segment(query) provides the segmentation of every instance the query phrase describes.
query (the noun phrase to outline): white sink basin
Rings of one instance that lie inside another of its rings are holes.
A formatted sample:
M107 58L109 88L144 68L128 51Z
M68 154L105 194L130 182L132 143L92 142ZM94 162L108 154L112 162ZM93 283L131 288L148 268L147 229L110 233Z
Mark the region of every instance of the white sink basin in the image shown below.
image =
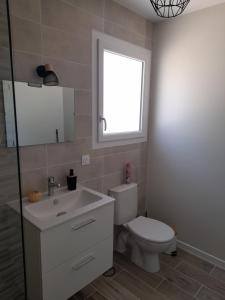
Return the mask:
M83 189L70 193L69 192L64 195L58 196L54 196L48 199L46 199L35 204L31 204L24 207L24 211L26 211L30 214L39 219L44 219L57 218L66 214L71 213L76 210L91 204L102 199L101 197L86 190Z
M115 200L108 196L103 194L81 186L75 191L68 191L64 189L54 194L56 195L50 197L46 195L41 201L33 204L31 204L26 200L24 200L23 205L23 214L24 218L30 222L42 231L66 221L74 217L88 212L100 206L105 205ZM19 212L19 200L8 203L10 207Z

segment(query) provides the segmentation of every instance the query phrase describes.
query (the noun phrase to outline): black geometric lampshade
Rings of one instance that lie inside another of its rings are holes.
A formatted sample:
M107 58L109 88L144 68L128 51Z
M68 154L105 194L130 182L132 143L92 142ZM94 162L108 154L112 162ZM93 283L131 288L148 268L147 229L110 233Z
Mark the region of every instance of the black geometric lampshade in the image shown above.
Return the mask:
M163 18L170 18L175 17L183 13L183 12L187 6L189 4L190 0L150 0L151 3L157 15Z

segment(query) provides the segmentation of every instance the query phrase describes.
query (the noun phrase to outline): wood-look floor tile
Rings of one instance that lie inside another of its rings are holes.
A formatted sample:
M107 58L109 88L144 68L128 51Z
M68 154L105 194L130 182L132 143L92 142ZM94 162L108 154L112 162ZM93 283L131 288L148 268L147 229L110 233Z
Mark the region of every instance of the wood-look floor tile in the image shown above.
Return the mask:
M217 279L218 279L225 282L225 270L220 268L216 267L211 274L211 275Z
M204 287L203 287L198 294L196 298L199 300L225 300L225 297L221 295L218 294L212 290L208 288Z
M138 298L133 294L131 290L127 289L124 285L119 282L121 281L114 281L120 276L121 272L119 275L115 277L115 280L108 279L103 277L103 276L99 278L93 282L94 287L96 288L98 292L109 300L138 300Z
M189 264L185 262L179 265L177 269L178 270L184 274L194 279L204 285L218 293L224 296L225 296L225 283L217 279L205 272L197 268L196 268Z
M166 280L180 288L190 295L194 295L199 289L201 285L201 284L189 277L184 274L183 273L168 267L162 264L160 272L161 276L163 276Z
M213 269L214 265L202 259L187 252L181 249L178 249L178 256L179 256L181 260L185 261L194 266L199 268L208 273Z
M142 280L147 284L148 284L152 287L157 287L163 279L159 276L159 275L147 272L142 269L128 260L124 255L117 253L115 255L115 260L120 267L125 270L132 274L132 275L137 277Z
M117 263L115 261L113 265L115 271L114 275L112 272L114 271L110 269L110 270L105 272L104 274L106 278L108 278L112 279L119 274L122 270L121 266Z
M77 293L71 298L68 300L85 300L96 292L96 290L91 284L87 286Z
M187 294L182 290L168 281L166 280L164 280L157 290L162 294L166 296L168 299L175 300L193 300L195 299L191 296Z
M180 263L183 261L181 257L180 258L180 253L178 250L178 255L176 256L172 256L165 254L160 254L160 263L163 263L175 268Z
M88 296L88 300L107 300L107 298L106 298L99 293L97 291L96 293L89 297Z
M132 276L129 272L123 271L112 281L116 281L136 296L136 299L147 300L151 299L158 300L165 300L166 298L162 295L160 294L148 285L143 282L136 277Z

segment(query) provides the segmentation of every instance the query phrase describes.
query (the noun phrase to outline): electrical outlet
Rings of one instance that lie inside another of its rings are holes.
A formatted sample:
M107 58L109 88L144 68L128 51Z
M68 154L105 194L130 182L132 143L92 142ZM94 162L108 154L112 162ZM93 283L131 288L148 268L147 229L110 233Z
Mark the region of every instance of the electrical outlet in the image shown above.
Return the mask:
M90 163L90 155L88 154L84 154L86 155L82 155L82 163L81 161L82 165L83 166L91 164Z

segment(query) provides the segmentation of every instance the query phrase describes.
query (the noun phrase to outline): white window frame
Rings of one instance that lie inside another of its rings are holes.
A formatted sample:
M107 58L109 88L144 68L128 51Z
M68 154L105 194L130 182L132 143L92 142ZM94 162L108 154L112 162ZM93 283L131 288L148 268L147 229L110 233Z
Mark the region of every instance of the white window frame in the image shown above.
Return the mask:
M151 55L151 51L105 34L101 33L97 31L93 31L92 36L92 144L94 149L116 146L137 143L143 142L147 141L148 125L149 97L150 83ZM102 119L104 118L103 113L103 60L104 50L107 50L113 53L116 53L142 61L144 65L143 70L142 102L140 124L141 130L137 132L121 133L103 135L103 129L105 125Z

